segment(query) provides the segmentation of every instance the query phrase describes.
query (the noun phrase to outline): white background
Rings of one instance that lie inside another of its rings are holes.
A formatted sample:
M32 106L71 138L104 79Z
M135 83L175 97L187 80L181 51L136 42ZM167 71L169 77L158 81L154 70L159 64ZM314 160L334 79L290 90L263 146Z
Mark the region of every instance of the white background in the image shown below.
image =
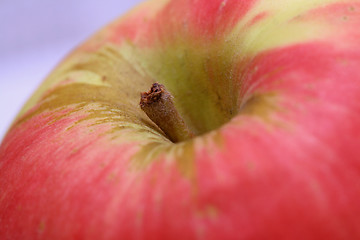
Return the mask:
M27 0L0 0L0 142L3 137L7 129L18 112L29 97L46 76L67 53L100 28L138 4L141 0Z

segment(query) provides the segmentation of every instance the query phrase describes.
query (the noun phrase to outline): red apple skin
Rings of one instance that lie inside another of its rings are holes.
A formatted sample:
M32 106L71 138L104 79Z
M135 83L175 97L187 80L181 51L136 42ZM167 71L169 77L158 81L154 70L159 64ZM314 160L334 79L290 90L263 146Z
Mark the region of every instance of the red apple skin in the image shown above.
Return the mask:
M0 149L0 239L360 239L360 3L355 1L263 1L172 0L147 2L101 31L69 55L49 77L25 107L2 142ZM186 119L201 134L197 138L177 144L171 143L151 128L151 123L136 105L139 92L146 90L156 76L173 92ZM226 110L237 112L230 121L210 132L205 131L220 123L211 119ZM182 60L177 54L186 50L192 51L204 68L200 70ZM211 99L218 88L223 101L203 103L206 96ZM175 89L183 83L190 85L189 95ZM197 79L199 70L207 76L204 81ZM101 76L102 83L92 83L95 76ZM168 61L174 68L169 70L162 68ZM195 104L208 104L210 110L201 106ZM203 96L194 86L204 90ZM256 32L263 24L264 30Z

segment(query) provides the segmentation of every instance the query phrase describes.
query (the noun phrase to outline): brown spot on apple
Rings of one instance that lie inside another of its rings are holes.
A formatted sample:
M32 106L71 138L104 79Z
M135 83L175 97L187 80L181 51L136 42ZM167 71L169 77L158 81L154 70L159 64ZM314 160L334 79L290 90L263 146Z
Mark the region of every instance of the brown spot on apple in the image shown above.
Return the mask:
M215 220L219 215L219 210L216 208L217 207L211 204L208 204L198 211L198 216L201 218L209 219L211 220Z
M247 169L251 171L255 170L256 166L256 165L255 161L248 161L246 164Z
M218 216L218 210L215 206L211 205L208 205L206 208L206 215L211 219L216 219Z
M116 180L116 173L113 172L109 174L107 178L109 182L110 181L111 182Z
M39 233L43 233L45 229L45 220L41 220L38 226L38 231Z

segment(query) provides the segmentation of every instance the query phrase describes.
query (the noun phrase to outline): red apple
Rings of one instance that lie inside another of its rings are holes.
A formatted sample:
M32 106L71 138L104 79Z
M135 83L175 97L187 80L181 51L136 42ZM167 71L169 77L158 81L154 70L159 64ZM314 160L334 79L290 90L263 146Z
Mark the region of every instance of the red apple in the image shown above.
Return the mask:
M68 56L51 74L24 107L2 143L0 150L0 239L291 239L360 239L360 2L335 0L162 0L146 2L99 32ZM153 82L160 82L171 92L176 109L196 137L174 143L147 116L139 107L140 93L148 90Z

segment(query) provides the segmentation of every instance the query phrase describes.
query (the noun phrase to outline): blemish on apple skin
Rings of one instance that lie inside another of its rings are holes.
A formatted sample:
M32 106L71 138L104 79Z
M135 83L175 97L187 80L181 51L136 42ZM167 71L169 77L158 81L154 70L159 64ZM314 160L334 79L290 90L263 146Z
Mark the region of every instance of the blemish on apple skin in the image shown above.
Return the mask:
M198 225L195 230L196 230L196 232L198 239L204 239L205 229L206 228L202 225Z
M253 171L255 170L256 166L255 162L254 161L250 161L246 163L246 166L248 170Z
M38 231L39 233L43 233L45 229L45 221L43 220L39 223L38 227Z
M210 219L216 219L218 216L218 211L216 207L212 205L208 205L210 206L207 206L206 210L207 214Z
M109 182L110 181L114 181L116 178L116 174L114 173L110 173L107 178Z
M306 83L306 88L310 90L314 90L315 89L315 85L312 83L308 83L307 85Z
M350 6L349 9L351 11L355 11L355 7L354 6Z
M0 196L0 203L5 199L6 193L2 193Z
M136 213L136 219L137 221L141 221L143 218L144 213L142 212L144 211L140 210Z
M153 200L155 203L156 204L159 206L162 204L163 196L162 197L161 193L157 193L153 195Z
M226 6L227 0L223 0L225 1L222 1L220 6L220 10L224 8Z
M337 60L340 64L344 65L348 65L348 63L349 63L347 59L338 58Z
M155 187L157 182L157 180L158 180L156 175L154 175L150 178L149 183L150 185Z
M219 212L217 208L213 205L208 205L198 211L198 215L200 218L204 218L212 220L218 219L216 218L219 216Z
M297 20L301 19L302 15L300 14L298 15L297 15L292 19Z
M81 149L77 148L73 148L75 149L72 149L71 154L75 154Z

